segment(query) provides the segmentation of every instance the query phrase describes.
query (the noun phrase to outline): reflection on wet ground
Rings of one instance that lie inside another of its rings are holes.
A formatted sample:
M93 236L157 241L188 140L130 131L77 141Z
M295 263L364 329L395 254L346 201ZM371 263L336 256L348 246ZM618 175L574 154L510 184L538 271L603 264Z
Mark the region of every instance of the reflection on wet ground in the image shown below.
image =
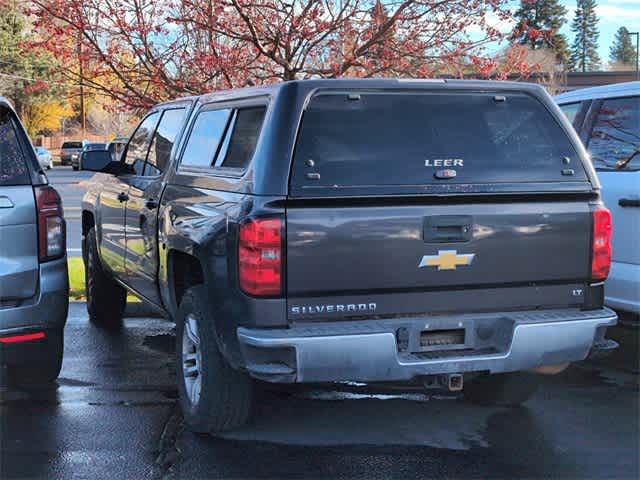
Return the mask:
M571 369L560 377L546 379L541 390L527 406L513 409L470 406L459 398L447 396L406 399L401 397L382 400L357 394L353 400L343 393L323 392L322 401L313 400L318 392L311 391L263 404L253 426L214 438L196 436L184 431L178 436L177 449L187 453L177 462L172 473L174 479L192 476L271 477L396 478L400 475L409 478L439 477L526 478L554 477L571 478L638 478L638 385L636 377L609 370L599 371L590 366ZM239 461L243 455L253 459L250 463Z

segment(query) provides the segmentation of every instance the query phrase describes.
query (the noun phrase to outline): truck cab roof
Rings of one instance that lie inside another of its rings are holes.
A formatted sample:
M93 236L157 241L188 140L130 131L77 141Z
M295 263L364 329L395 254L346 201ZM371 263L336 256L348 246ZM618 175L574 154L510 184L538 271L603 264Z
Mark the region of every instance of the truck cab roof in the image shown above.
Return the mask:
M509 90L541 94L545 92L544 88L535 83L510 81L457 79L408 78L404 79L390 78L339 78L337 79L314 79L286 81L268 85L252 86L224 90L198 95L182 97L159 104L158 107L163 107L187 101L206 103L267 95L273 96L284 90L293 88L303 93L308 93L318 89L329 88L362 89L434 89L438 88L447 89Z

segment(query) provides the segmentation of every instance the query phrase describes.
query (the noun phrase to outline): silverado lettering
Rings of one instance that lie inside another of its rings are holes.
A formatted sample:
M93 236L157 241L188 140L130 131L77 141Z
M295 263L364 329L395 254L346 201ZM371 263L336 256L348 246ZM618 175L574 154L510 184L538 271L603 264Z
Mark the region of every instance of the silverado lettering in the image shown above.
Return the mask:
M376 303L360 303L358 304L347 304L325 305L295 306L291 307L291 313L296 315L303 314L315 314L341 312L374 312L377 307Z

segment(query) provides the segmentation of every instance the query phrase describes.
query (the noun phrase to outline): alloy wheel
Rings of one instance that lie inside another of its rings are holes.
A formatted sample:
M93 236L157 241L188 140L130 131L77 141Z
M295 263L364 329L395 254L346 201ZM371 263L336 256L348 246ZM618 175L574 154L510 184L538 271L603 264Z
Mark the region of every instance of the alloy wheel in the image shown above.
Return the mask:
M200 340L198 332L197 321L193 315L187 315L183 329L182 342L182 370L185 389L190 401L191 405L197 405L200 398L202 384L201 371L202 362L201 357Z

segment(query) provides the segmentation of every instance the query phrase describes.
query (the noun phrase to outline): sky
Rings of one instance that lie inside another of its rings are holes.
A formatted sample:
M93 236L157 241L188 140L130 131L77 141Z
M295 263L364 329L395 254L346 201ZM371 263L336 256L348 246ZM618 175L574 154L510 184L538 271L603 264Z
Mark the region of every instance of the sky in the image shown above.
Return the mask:
M599 39L599 54L602 61L606 63L609 59L609 51L616 32L621 26L625 26L629 31L633 32L640 31L640 0L597 0L597 5L596 10L599 21L598 25L600 34ZM576 8L576 0L560 0L567 10L567 22L560 31L567 37L569 46L572 44L574 36L570 29L570 27ZM504 32L510 31L513 26L513 22L497 22L492 24ZM518 6L521 0L513 0L513 4L514 11ZM497 44L494 48L498 49L502 46ZM632 37L632 41L635 41L635 37Z
M635 32L640 31L640 0L598 0L596 10L599 20L599 29L600 33L599 42L599 52L600 58L604 61L608 61L609 57L609 50L614 38L615 33L621 26L625 26L629 31ZM576 0L562 0L563 5L567 8L567 15L568 21L563 28L561 32L567 36L570 45L573 40L573 34L570 30L570 24L573 18L576 5ZM631 39L635 42L635 36Z

